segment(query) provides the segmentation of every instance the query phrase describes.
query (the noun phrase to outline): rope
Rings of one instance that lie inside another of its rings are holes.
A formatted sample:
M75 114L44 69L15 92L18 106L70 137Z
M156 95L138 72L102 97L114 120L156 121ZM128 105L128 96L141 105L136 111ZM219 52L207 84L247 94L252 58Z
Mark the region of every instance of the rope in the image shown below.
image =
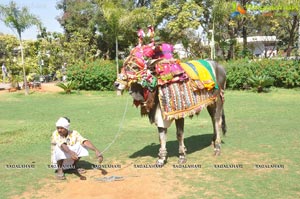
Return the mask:
M116 176L112 175L114 176L110 176L99 178L94 178L94 180L104 182L109 182L118 181L122 181L126 178L133 177L141 177L137 175L123 176Z
M101 152L103 154L110 148L112 144L114 144L121 131L125 117L128 107L128 103L129 99L128 97L127 100L125 108L122 119L120 123L119 128L114 138L110 144ZM135 71L134 69L134 73L135 72L137 77L140 76L143 71ZM131 60L128 60L128 57L125 62L129 62ZM138 65L133 62L133 65L134 63L137 67ZM130 69L133 69L133 67L130 67Z
M95 178L96 181L109 182L116 181L120 181L124 180L124 177L120 176L108 176L110 177Z
M112 144L114 144L121 131L125 117L128 107L129 96L128 98L127 96L127 100L125 108L122 119L120 123L119 128L114 138L110 144L100 153L103 154L110 148Z

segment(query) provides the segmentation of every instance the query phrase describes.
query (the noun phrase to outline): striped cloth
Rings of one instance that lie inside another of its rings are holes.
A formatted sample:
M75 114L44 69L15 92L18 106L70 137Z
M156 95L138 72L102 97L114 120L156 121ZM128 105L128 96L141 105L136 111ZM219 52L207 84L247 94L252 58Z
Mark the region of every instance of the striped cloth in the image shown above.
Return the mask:
M213 69L210 63L204 60L194 60L186 62L181 62L180 65L188 75L191 79L196 80L200 80L200 81L207 90L211 90L214 88L218 89L218 85L216 83L215 75L213 71Z

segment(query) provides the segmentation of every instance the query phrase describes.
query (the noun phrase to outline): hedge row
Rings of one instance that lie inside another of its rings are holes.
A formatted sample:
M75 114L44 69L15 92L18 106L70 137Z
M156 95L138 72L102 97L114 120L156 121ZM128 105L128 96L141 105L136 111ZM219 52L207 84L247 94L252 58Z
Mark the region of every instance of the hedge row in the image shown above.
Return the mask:
M271 86L289 88L300 87L300 62L292 60L282 60L264 59L262 60L238 60L226 62L221 64L226 68L227 76L227 88L234 89L243 89L251 87L254 79L260 80L265 79L272 80L272 85Z
M274 60L270 59L256 60L248 60L245 59L241 60L237 60L221 63L226 68L227 76L227 88L234 89L244 89L253 87L254 83L257 87L260 83L264 86L271 86L289 88L300 87L300 65L299 61L289 60ZM85 90L98 90L102 91L109 90L114 90L113 84L116 78L116 65L114 61L99 60L91 63L81 64L69 67L67 72L68 80L77 82L76 89ZM263 81L268 84L263 85ZM255 81L260 81L256 83Z
M113 84L116 79L117 74L116 70L116 66L115 62L103 60L99 60L91 63L87 63L79 65L68 67L67 75L68 81L75 81L76 83L76 89L83 90L98 90L102 91L113 90L114 88Z

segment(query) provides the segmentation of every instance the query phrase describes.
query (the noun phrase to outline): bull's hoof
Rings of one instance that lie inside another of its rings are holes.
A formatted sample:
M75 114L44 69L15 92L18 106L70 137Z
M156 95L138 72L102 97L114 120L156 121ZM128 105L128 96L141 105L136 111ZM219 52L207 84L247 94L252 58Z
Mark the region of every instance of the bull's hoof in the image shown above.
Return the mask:
M221 144L217 143L219 144L215 144L214 151L214 155L216 156L220 156L221 154Z
M178 160L178 164L185 164L187 162L187 158L185 157L180 157Z
M221 151L219 150L215 150L214 152L214 156L220 156L221 155Z
M164 166L166 164L167 160L162 159L158 159L156 162L156 165L160 167Z

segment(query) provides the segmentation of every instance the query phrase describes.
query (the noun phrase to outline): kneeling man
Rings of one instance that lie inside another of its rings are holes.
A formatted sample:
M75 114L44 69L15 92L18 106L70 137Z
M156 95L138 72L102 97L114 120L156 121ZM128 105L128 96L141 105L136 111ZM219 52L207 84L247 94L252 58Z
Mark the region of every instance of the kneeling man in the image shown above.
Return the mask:
M51 159L52 163L57 169L57 176L56 174L57 179L64 180L65 178L63 170L70 169L77 169L77 171L80 175L86 171L83 169L77 168L77 164L80 158L84 156L88 156L89 154L87 149L94 150L100 164L103 161L103 157L99 150L93 145L91 141L81 136L78 132L74 130L70 130L70 120L65 117L60 117L56 123L56 127L57 129L53 132L51 140L51 152L52 150Z

